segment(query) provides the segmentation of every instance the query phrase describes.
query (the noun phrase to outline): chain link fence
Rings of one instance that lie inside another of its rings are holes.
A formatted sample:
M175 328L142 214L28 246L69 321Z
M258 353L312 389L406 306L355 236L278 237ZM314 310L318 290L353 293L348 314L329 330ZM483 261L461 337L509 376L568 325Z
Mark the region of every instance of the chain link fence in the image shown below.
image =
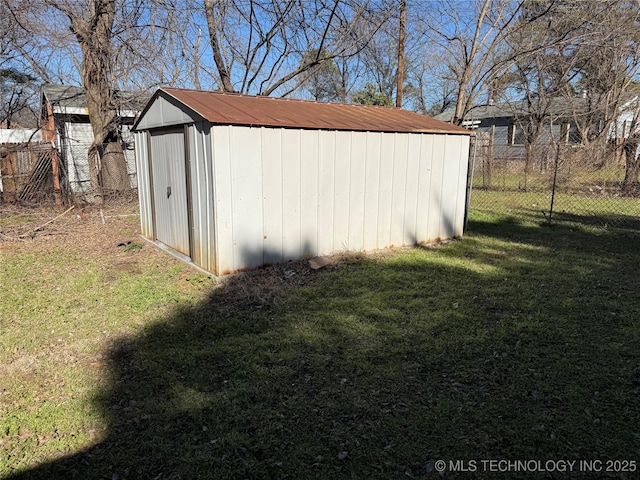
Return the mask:
M25 205L36 205L52 203L56 200L68 205L90 203L96 193L92 189L88 154L91 144L84 142L67 142L63 143L62 148L57 149L49 143L3 144L0 148L0 201L7 203L19 203ZM137 198L137 176L133 144L124 143L123 146L131 191L123 193L102 191L109 199L121 196Z
M611 145L586 145L570 142L548 142L528 146L508 139L506 133L495 130L488 132L477 132L470 149L471 183L470 210L492 212L517 217L524 217L549 222L566 220L615 226L637 225L640 221L640 192L624 182L626 170L626 158L622 148L616 148ZM633 154L637 156L637 147Z
M81 202L87 198L91 198L95 192L92 191L89 164L89 156L88 154L91 143L79 142L66 142L62 149L61 175L63 188L70 196L72 200ZM123 146L129 179L130 186L133 190L137 189L137 183L136 168L134 152L132 142L130 149L125 142Z

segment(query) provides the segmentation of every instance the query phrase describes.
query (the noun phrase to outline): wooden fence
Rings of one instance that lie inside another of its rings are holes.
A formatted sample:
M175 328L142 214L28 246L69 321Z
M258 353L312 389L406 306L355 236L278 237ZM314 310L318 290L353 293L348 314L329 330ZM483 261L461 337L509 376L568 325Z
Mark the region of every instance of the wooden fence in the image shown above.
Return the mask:
M56 197L56 190L55 186L59 184L54 173L55 160L57 153L50 143L29 143L27 144L3 144L0 148L0 174L2 190L2 201L9 203L35 204L53 201Z

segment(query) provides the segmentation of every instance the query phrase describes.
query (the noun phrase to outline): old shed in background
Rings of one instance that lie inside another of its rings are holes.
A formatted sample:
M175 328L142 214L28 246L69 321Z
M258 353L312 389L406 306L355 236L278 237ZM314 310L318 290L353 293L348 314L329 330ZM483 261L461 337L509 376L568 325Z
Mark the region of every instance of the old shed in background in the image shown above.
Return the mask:
M168 88L155 92L134 126L142 234L162 248L215 274L225 274L260 265L345 251L366 251L460 237L463 233L470 131L411 112L393 108L335 104Z
M49 84L42 87L41 100L41 122L44 140L54 142L59 152L60 180L63 189L80 200L91 193L88 153L94 138L93 131L89 118L86 94L82 87ZM116 121L121 139L132 189L137 186L133 136L130 131L135 119L149 100L149 94L117 91L114 95L118 112Z

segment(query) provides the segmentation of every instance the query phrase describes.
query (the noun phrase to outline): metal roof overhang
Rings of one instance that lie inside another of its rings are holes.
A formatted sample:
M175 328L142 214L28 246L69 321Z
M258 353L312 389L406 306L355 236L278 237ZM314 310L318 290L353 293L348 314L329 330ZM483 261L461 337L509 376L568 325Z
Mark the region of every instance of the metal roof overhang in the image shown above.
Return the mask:
M134 130L149 107L161 92L173 98L212 124L249 126L330 130L363 131L399 133L432 133L462 135L474 135L469 130L416 113L398 108L308 101L207 91L192 90L164 87L156 92L134 126Z

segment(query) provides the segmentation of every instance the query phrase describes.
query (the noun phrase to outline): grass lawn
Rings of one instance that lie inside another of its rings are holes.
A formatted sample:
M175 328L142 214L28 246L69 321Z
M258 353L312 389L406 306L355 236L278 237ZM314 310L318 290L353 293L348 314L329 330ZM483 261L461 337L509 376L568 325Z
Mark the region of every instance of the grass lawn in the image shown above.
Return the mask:
M559 192L555 194L554 203L553 219L563 222L576 222L580 224L592 224L602 227L617 226L629 228L636 230L640 228L640 199L627 197L585 196L578 196ZM471 206L475 213L498 214L506 217L524 219L531 222L541 223L548 219L551 201L551 192L529 191L505 191L476 189L472 191Z
M54 236L45 229L28 241L0 243L0 478L193 479L369 479L440 478L437 461L476 461L476 473L447 472L446 478L603 478L636 479L640 448L640 297L638 287L640 230L565 222L549 228L533 218L516 219L484 211L472 213L466 239L435 248L423 248L382 255L341 257L329 267L313 272L302 261L236 275L221 283L198 273L136 239L137 217L108 217L104 226L95 212L83 218L68 217ZM547 472L483 472L481 460L601 460L600 472ZM4 221L15 230L21 221Z
M625 176L625 168L620 166L609 166L596 169L582 168L576 165L566 164L559 167L556 177L557 190L595 196L599 195L620 196L620 186ZM529 174L525 175L523 162L519 166L518 171L514 172L500 167L494 169L490 176L482 171L482 167L477 164L473 179L473 188L485 188L489 187L499 190L512 191L526 188L533 191L551 191L554 175L554 166L552 161L544 171L540 171L539 166L535 166Z

